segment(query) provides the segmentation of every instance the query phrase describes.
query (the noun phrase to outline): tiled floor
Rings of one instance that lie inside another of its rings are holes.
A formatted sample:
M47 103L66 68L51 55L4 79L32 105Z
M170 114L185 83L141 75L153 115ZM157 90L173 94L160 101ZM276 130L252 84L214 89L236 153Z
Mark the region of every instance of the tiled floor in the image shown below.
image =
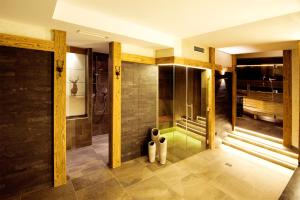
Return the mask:
M73 199L95 200L118 199L122 200L133 199L141 200L144 199L174 200L179 199L238 199L256 199L278 199L292 175L292 171L267 162L222 145L218 150L207 150L199 153L180 161L173 163L169 161L163 166L158 163L149 164L146 157L142 157L122 164L120 168L114 169L110 169L106 166L107 158L107 136L101 136L95 138L92 146L71 151L67 153L68 163L68 173L69 179L67 185L54 189L49 188L29 193L22 195L22 199L62 199L66 200Z

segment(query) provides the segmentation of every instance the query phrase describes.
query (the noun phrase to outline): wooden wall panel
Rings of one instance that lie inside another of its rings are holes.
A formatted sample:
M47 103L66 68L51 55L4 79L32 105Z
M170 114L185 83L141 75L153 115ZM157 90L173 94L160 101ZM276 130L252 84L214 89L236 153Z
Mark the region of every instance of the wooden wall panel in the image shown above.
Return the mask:
M214 149L215 147L215 48L210 47L209 50L209 61L211 65L211 70L208 87L209 92L208 95L208 105L209 109L208 118L208 133L209 147L210 149Z
M45 40L31 38L27 37L11 35L7 34L0 33L0 45L3 46L15 47L22 48L38 50L47 51L54 51L54 45L53 41L49 41Z
M292 66L291 61L291 50L284 50L283 53L283 142L284 146L289 147L291 146L292 132L292 77L291 70Z
M66 184L67 179L66 178L66 53L67 49L66 42L66 32L55 30L53 31L54 35L54 186L56 187L61 185ZM64 68L60 74L57 70L60 65Z
M112 101L111 99L112 105L112 131L110 135L110 164L112 168L120 167L121 163L121 74L122 76L121 67L121 44L118 42L110 42L109 45L109 73L110 85L112 93Z
M237 77L236 70L237 60L236 55L232 55L232 129L233 131L236 125L236 121L237 107Z

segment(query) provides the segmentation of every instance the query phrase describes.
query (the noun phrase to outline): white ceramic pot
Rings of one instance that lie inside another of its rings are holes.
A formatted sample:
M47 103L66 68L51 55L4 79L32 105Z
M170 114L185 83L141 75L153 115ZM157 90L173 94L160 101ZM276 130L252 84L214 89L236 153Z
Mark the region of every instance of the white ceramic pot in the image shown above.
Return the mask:
M152 128L151 133L151 140L157 143L160 137L160 131L156 128Z
M167 139L164 137L160 137L159 142L159 159L161 164L165 164L166 163L167 153Z
M154 141L150 141L148 144L148 150L149 162L152 163L155 161L156 153L156 143Z
M160 156L158 155L159 151L159 143L160 133L159 129L155 128L152 128L151 131L151 140L155 142L156 144L156 149L157 147L156 152L156 156Z

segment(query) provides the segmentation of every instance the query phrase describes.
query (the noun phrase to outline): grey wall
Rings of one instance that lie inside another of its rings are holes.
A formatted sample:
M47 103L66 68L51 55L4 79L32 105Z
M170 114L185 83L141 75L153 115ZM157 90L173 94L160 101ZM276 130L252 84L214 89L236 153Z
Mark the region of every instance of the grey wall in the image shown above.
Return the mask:
M149 140L149 130L156 126L157 106L158 80L158 68L157 66L123 62L122 65L122 120L122 136L121 140L122 150L122 161L127 161L146 154L147 152L147 143Z

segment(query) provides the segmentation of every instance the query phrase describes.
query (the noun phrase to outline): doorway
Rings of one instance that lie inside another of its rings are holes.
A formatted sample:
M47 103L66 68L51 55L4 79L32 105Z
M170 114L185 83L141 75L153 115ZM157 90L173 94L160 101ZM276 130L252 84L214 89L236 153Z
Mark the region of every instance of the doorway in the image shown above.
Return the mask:
M108 79L108 54L95 52L91 49L75 48L73 46L67 54L67 135L67 175L76 188L76 182L79 178L95 172L100 169L106 168L109 161L109 135L111 131L110 123L111 119L110 99L110 95Z

